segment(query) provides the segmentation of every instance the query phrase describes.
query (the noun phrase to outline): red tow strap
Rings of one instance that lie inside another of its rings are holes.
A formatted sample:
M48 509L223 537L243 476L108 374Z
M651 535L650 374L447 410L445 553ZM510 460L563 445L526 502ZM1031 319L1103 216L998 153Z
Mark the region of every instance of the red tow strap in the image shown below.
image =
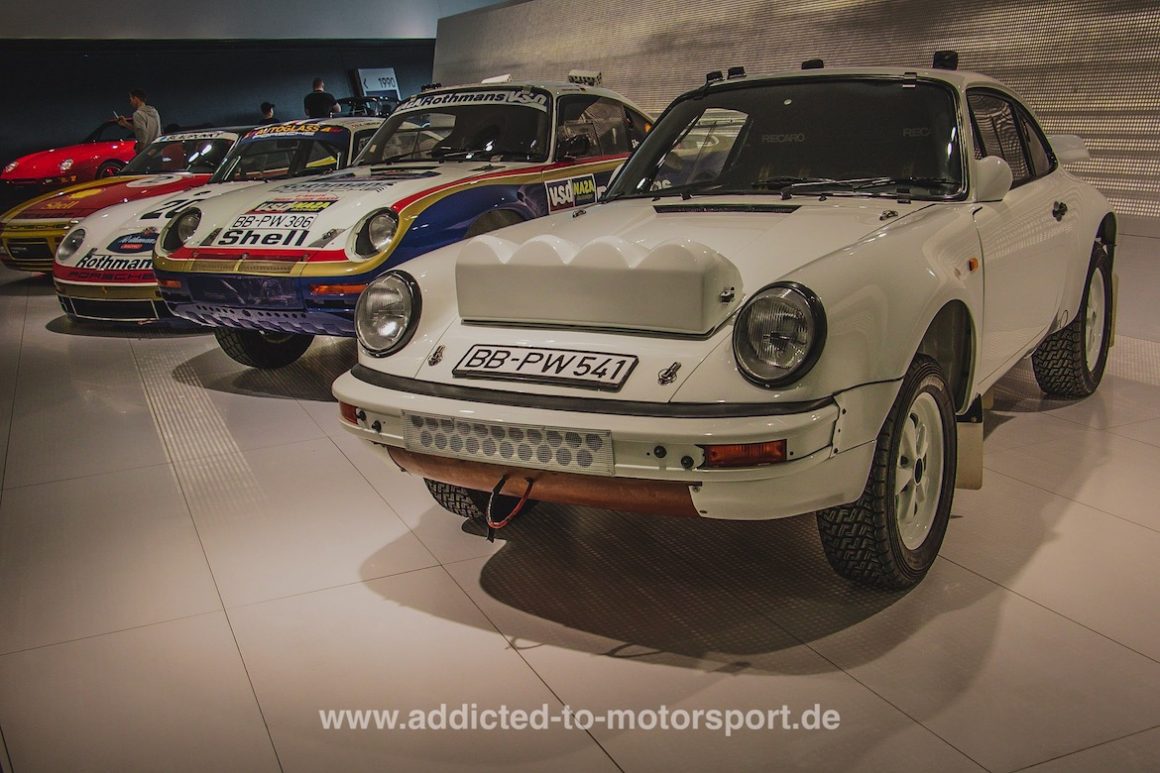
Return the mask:
M525 478L527 487L517 503L510 513L500 521L496 521L493 516L494 506L498 496L508 479L508 475L504 474L491 492L488 502L485 515L485 521L488 528L488 540L494 542L494 535L497 530L507 525L519 514L529 498L533 487L533 479Z

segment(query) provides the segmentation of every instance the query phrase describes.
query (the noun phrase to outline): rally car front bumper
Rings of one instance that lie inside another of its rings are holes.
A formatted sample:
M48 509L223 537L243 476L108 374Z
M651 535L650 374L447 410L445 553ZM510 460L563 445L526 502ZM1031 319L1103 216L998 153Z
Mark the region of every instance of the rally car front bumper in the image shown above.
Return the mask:
M898 390L898 382L860 386L811 404L684 404L616 405L616 414L593 412L595 400L575 402L572 410L553 400L538 408L534 394L517 396L507 405L499 392L390 377L359 366L337 379L332 390L342 404L342 426L373 444L404 470L433 480L488 491L507 476L502 492L520 497L530 483L533 499L635 511L731 519L767 519L791 516L856 501L867 483L878 430ZM747 466L715 467L709 457L712 448L774 443L784 441L784 460Z

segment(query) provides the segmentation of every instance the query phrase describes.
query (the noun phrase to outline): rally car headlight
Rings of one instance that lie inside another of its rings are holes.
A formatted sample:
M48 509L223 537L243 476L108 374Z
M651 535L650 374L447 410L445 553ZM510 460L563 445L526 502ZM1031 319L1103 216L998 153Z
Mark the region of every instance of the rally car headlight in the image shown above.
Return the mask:
M200 223L202 214L198 208L191 208L185 210L172 221L166 229L162 246L166 252L173 252L186 244L196 231Z
M363 291L357 303L355 316L356 332L361 345L373 356L385 356L405 345L413 333L419 319L421 308L420 292L417 284L411 276L402 271L392 271L376 279Z
M55 258L57 262L63 262L69 259L80 247L84 241L87 232L82 228L77 228L68 233L65 237L58 245Z
M4 173L10 173L14 171L18 166L18 161L13 161L6 165L3 170Z
M357 230L353 249L356 255L362 258L368 258L383 251L390 243L394 237L398 226L398 218L389 208L372 213L366 217L361 225Z
M785 385L803 377L816 362L824 345L827 330L824 310L820 301L812 291L797 283L785 282L767 286L754 295L739 312L734 327L733 343L735 358L742 373L748 380L760 386L771 388Z
M62 173L68 172L72 167L74 163L72 159L64 159L59 165L59 171Z

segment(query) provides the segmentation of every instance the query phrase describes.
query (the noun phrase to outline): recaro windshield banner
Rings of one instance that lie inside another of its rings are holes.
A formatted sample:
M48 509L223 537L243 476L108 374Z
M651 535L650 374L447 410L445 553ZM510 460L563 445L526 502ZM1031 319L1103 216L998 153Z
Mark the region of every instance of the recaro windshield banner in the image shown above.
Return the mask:
M496 90L492 89L433 94L422 94L411 97L396 109L395 113L426 108L472 104L510 104L535 108L546 112L548 108L548 97L544 93L525 90Z

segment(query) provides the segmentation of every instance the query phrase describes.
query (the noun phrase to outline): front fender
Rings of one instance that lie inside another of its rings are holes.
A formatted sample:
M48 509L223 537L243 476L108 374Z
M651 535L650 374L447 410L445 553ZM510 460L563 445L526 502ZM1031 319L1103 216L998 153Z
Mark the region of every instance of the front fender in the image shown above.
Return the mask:
M723 335L713 351L680 388L675 401L721 400L726 402L807 401L828 397L864 384L901 380L936 315L947 304L958 300L967 307L973 328L982 304L983 287L979 243L969 204L944 204L926 208L855 243L821 257L781 278L803 284L818 294L827 315L828 333L822 354L813 369L799 381L782 389L768 390L751 384L739 374L734 358L731 335Z

